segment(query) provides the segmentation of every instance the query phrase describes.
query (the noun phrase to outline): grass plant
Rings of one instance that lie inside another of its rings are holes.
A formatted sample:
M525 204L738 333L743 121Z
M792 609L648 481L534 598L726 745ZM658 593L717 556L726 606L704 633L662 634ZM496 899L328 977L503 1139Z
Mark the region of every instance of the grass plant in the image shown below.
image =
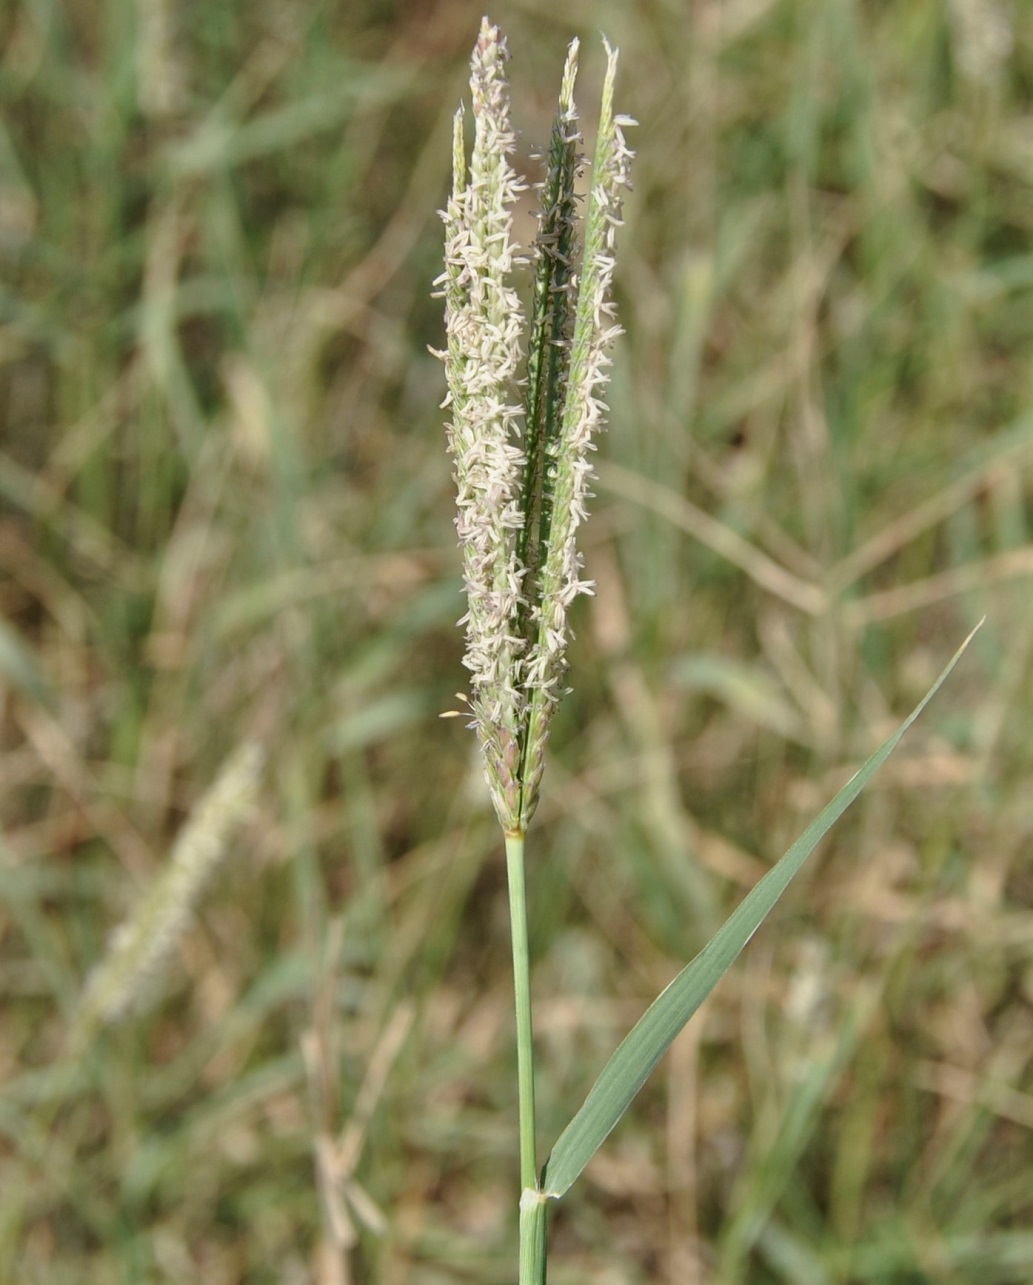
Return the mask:
M525 375L521 376L525 323L512 276L517 257L512 240L513 207L524 188L509 163L516 144L505 67L509 55L501 32L485 18L470 63L475 139L468 173L461 107L454 119L452 195L445 215L445 272L440 276L449 346L441 353L448 375L449 448L455 462L458 513L456 525L465 565L467 666L472 694L467 700L483 757L486 781L505 840L515 997L520 1171L520 1285L543 1285L547 1275L547 1206L566 1195L683 1028L741 952L814 848L859 794L939 688L971 641L971 634L910 716L861 767L695 958L660 995L614 1053L577 1114L562 1131L542 1171L538 1171L531 979L527 926L526 833L538 801L550 724L563 691L568 640L567 607L594 586L584 580L576 533L586 518L593 438L603 426L606 350L619 334L610 293L624 190L629 187L631 159L622 129L637 122L613 113L617 53L609 47L583 238L579 255L576 186L582 166L574 96L578 42L568 52L548 153L532 261L533 305Z
M518 1248L512 972L505 869L479 748L459 720L439 722L463 671L453 489L442 427L441 301L435 301L449 152L479 12L457 3L246 6L215 0L190 13L166 0L11 1L0 16L0 1278L30 1285L513 1282ZM589 138L605 72L599 28L621 49L615 107L641 121L612 288L625 334L615 349L590 520L577 533L594 593L570 604L569 688L552 715L546 774L527 843L527 933L534 1006L539 1170L624 1035L922 696L975 621L988 618L944 691L786 890L776 912L683 1030L607 1140L548 1216L552 1285L916 1282L1025 1285L1033 1276L1029 850L1033 281L1029 86L1033 81L1033 10L1003 1L823 0L557 7L525 0L496 10L513 52L517 173L543 173L565 49L585 36L577 93ZM237 746L253 741L268 757L255 805L180 936L158 1002L99 1032L67 1076L62 1064L87 980ZM517 200L513 239L531 245L537 195Z

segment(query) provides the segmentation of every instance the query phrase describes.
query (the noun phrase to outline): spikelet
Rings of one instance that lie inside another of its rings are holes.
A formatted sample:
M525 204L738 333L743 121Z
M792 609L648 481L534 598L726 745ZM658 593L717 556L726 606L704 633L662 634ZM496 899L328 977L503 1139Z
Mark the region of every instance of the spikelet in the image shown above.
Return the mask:
M611 297L616 231L632 158L622 130L634 121L612 113L617 54L609 46L584 238L579 264L576 181L583 165L574 96L579 42L570 45L548 151L533 263L532 303L526 369L522 361L526 322L511 278L522 261L512 240L514 203L525 187L509 164L515 145L505 73L506 46L497 29L484 18L470 65L475 140L467 168L462 109L455 116L453 140L453 189L445 214L445 270L435 283L445 301L447 347L443 353L448 387L448 439L457 490L457 529L463 554L467 600L465 664L471 675L470 709L484 756L487 781L499 820L507 832L524 832L537 804L549 723L564 688L568 634L567 611L577 594L591 592L577 548L577 531L587 514L593 438L604 426L608 349L618 334Z
M77 1018L73 1044L98 1026L116 1023L130 1013L145 1008L172 953L187 927L203 890L228 849L234 833L250 811L256 798L265 753L256 743L246 742L232 755L207 793L199 800L173 846L168 864L112 936L107 952L89 978Z

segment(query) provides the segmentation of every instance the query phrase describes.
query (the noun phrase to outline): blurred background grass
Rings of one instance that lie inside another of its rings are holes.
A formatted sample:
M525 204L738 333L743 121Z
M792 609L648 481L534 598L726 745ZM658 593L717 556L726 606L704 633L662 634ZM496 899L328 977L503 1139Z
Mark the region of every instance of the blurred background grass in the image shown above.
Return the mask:
M480 12L457 1L174 5L171 0L12 0L0 14L0 801L0 1279L21 1282L510 1282L514 1276L515 1095L503 865L470 734L437 716L462 684L459 575L441 411L440 306L428 296L439 266L450 130ZM580 607L571 694L559 715L530 857L543 1137L555 1138L624 1029L925 687L979 615L988 625L924 722L806 871L554 1218L552 1278L562 1282L1023 1282L1033 1278L1031 757L1033 342L1033 8L1003 0L704 0L521 2L491 12L509 36L517 118L527 152L544 141L567 40L585 38L580 103L590 126L602 71L597 29L622 47L619 107L642 122L617 282L623 324L586 558L599 595ZM85 976L222 762L247 737L270 753L260 805L180 947L157 1007L64 1059Z

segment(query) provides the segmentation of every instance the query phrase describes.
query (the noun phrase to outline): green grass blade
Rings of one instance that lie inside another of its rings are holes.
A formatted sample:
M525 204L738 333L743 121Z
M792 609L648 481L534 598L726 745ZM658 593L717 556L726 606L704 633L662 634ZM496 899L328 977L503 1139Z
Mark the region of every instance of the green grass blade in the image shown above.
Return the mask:
M813 850L880 768L954 668L975 633L974 629L916 708L828 804L776 865L757 883L707 945L664 990L614 1052L581 1107L558 1139L544 1170L542 1186L548 1197L559 1198L567 1191L626 1110L672 1042L733 963Z

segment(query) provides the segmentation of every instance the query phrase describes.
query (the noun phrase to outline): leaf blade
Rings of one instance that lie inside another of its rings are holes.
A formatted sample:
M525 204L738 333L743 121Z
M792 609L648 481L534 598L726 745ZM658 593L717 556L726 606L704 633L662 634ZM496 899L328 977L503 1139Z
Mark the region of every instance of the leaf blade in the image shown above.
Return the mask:
M581 1107L559 1137L543 1170L542 1187L547 1197L558 1199L569 1189L627 1109L673 1041L734 962L821 839L858 796L950 675L983 621L973 629L915 709L839 791L777 863L760 879L705 947L669 984L613 1053Z

